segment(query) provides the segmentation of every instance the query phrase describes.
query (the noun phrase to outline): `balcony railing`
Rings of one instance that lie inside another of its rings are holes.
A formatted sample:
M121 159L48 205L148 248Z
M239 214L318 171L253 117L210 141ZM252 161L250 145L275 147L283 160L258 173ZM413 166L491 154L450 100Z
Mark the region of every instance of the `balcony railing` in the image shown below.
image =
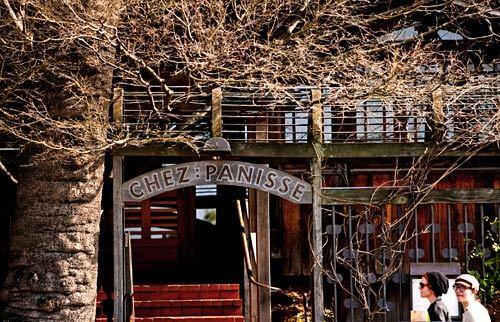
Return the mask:
M170 98L157 86L145 87L126 85L119 95L122 99L114 111L114 120L120 124L122 131L142 137L165 137L179 135L191 136L196 139L205 140L211 137L222 137L231 142L311 143L315 126L322 143L424 143L435 139L435 132L439 128L445 140L468 134L468 139L481 139L498 130L500 86L496 81L490 86L467 89L449 86L413 97L406 97L398 95L380 95L364 93L362 89L349 89L337 87L294 87L277 92L260 88L225 87L213 89L182 86L171 87L174 93Z

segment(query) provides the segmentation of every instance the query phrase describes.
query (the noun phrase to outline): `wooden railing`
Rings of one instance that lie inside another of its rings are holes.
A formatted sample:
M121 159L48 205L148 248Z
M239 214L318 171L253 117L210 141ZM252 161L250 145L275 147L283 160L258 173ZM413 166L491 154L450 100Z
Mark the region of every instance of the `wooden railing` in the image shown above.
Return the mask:
M300 87L288 88L275 93L259 88L224 87L212 89L181 86L172 87L174 94L168 102L160 87L141 88L129 85L123 90L116 90L113 117L117 127L131 135L143 137L186 135L203 140L213 137L221 137L231 142L256 143L260 142L289 143L310 143L315 124L319 124L322 143L425 143L438 138L450 139L467 131L477 131L482 126L487 130L494 116L498 118L500 87L495 81L488 86L464 91L459 87L446 86L415 97L404 97L396 95L380 95L363 93L363 89L348 89L337 87ZM340 92L350 92L354 98L344 99ZM313 106L318 106L319 114L314 114Z
M125 317L126 321L134 321L134 297L133 276L132 251L132 247L131 240L129 232L125 232L125 284L124 305L125 313Z

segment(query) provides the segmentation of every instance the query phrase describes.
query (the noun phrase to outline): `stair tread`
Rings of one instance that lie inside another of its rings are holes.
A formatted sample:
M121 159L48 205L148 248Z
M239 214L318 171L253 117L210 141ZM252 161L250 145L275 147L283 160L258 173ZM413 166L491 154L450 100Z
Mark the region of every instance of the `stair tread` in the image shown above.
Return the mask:
M244 321L244 316L240 315L234 315L230 316L185 316L163 317L135 317L135 321L141 322L157 322L180 321L227 321ZM105 318L97 318L95 322L105 322L108 320Z
M240 297L239 284L183 284L185 285L169 284L164 285L158 284L151 285L134 285L134 299L143 301L148 300L174 300L197 299L239 299Z
M197 321L214 322L221 321L243 322L244 318L242 310L243 301L240 297L240 284L145 284L143 285L134 285L134 306L136 310L136 316L135 320L139 322L151 322L182 321L186 322ZM100 309L101 301L105 299L105 293L101 291L97 298L98 306ZM108 321L102 315L102 311L96 321L101 322Z
M159 291L166 292L191 291L200 291L204 292L215 291L234 291L239 290L239 284L164 284L146 284L142 285L134 285L134 293L143 292L157 292Z
M243 303L241 299L192 299L170 300L163 300L135 300L133 304L137 307L141 307L158 306L162 307L167 306L195 306L193 305L202 306L239 306Z

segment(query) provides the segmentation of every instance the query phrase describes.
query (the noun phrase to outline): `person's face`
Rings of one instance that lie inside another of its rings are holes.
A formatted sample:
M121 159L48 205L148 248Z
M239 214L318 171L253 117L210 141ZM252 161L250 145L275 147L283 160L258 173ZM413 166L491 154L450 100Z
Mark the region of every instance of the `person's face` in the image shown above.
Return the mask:
M426 277L422 277L421 281L420 282L420 296L423 298L427 298L434 294L433 290L431 290L430 286Z
M456 283L453 287L454 290L458 301L462 303L469 303L473 301L474 299L474 294L475 294L474 290L469 287L465 285L460 283Z

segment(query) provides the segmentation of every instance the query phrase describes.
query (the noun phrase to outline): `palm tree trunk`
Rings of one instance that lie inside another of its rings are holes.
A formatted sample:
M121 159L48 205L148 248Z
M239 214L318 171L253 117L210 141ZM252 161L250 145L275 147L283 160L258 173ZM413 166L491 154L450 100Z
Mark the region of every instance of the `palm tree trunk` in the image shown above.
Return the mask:
M102 156L87 156L55 161L44 161L23 169L19 181L17 216L14 224L7 281L8 303L5 312L9 320L36 321L95 321L95 308L99 223L101 211L101 195L104 163Z

